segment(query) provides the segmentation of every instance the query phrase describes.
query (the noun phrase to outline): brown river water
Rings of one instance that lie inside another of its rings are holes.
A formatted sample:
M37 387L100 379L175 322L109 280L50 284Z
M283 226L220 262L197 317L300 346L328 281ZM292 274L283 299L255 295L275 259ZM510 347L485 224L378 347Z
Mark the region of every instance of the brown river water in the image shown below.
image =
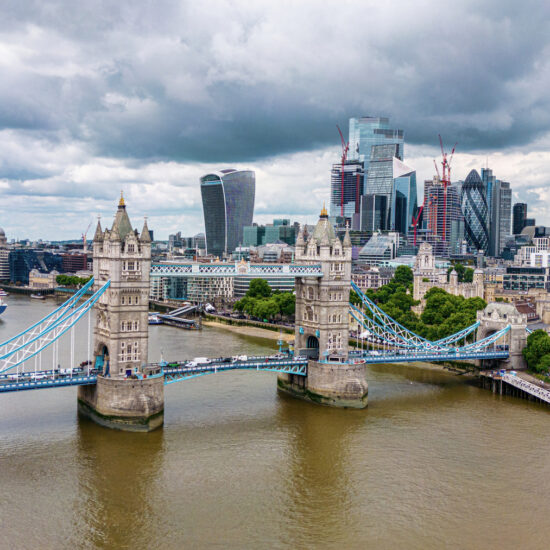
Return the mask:
M276 393L276 374L239 372L211 375L165 387L165 428L151 433L126 433L107 430L77 416L75 387L0 395L0 549L42 548L169 549L187 548L284 549L337 548L356 549L549 549L550 541L550 409L480 389L465 379L429 367L382 365L369 368L369 407L365 410L335 410L297 401ZM275 342L214 328L193 332L150 326L150 360L158 360L162 349L165 359L272 352ZM2 342L53 309L53 301L37 302L25 297L9 296L8 309L0 319L0 338ZM87 323L78 330L77 357L85 359Z

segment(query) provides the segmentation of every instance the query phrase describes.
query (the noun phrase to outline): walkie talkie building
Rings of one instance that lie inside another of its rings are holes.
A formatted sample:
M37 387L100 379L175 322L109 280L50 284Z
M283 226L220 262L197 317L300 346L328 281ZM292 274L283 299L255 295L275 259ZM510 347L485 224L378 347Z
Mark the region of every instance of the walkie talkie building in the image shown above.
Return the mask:
M233 169L229 169L205 175L200 180L205 226L207 253L219 257L232 253L243 240L243 227L252 225L255 197L255 173L251 171L240 171Z

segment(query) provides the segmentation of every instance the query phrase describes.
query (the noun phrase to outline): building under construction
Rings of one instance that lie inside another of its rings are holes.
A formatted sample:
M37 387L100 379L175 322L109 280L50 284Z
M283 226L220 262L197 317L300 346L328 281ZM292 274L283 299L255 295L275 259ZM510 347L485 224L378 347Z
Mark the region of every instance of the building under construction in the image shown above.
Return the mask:
M424 187L425 200L423 213L426 231L425 238L432 246L436 255L445 256L460 254L464 235L464 219L461 208L459 188L454 185L447 186L445 199L445 187L437 175L431 180L425 180Z

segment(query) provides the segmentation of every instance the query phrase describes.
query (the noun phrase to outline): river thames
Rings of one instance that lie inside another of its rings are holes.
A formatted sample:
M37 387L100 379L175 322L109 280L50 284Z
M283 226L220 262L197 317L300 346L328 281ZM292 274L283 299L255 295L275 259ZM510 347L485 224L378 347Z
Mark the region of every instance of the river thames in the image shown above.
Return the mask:
M0 548L98 548L113 549L239 548L462 549L547 549L550 544L550 410L542 406L484 391L462 378L436 370L411 366L379 365L369 367L369 407L363 411L330 409L295 400L277 393L274 373L235 372L207 376L165 387L165 427L152 433L125 433L102 428L77 416L75 387L0 395ZM211 327L195 333L156 325L150 328L150 360L159 360L161 349L166 360L208 356L271 353L276 342ZM53 301L37 302L25 297L9 296L8 309L0 319L0 338L2 342L53 309ZM78 331L77 357L83 361L87 347L86 322Z

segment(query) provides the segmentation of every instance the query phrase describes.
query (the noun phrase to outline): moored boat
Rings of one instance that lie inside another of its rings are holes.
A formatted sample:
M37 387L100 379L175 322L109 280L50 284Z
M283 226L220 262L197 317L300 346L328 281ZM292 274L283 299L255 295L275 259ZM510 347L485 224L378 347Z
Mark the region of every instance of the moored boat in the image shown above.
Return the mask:
M158 315L153 313L149 313L148 320L148 324L151 325L157 325L162 324L162 321Z
M33 299L45 300L45 296L39 293L35 294L31 294L30 297Z

